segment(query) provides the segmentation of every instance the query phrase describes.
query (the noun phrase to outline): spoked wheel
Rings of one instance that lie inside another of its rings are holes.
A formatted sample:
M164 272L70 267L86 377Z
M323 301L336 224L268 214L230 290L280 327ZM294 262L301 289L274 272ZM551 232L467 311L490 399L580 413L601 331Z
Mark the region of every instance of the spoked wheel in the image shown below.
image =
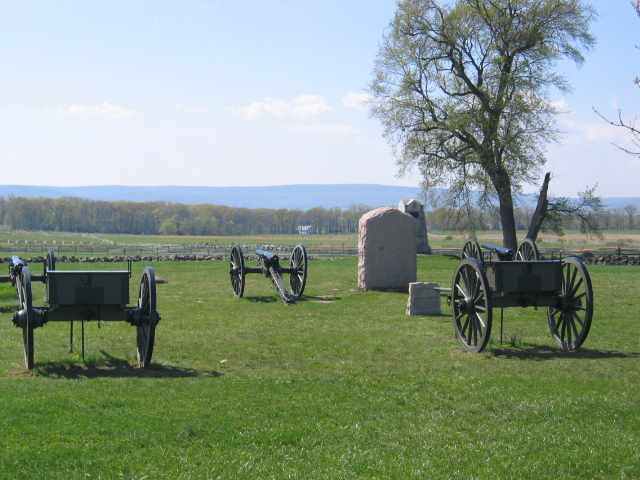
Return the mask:
M481 352L485 347L490 337L492 322L492 298L484 268L476 258L468 258L462 260L457 267L452 288L452 302L453 318L456 334L465 349L470 352Z
M141 315L140 322L137 326L137 354L138 364L140 368L145 368L149 366L152 358L155 336L155 329L159 320L159 316L156 307L156 284L154 271L152 267L146 267L143 272L139 292L138 305Z
M28 266L23 266L20 275L17 280L17 287L20 304L20 311L16 313L18 324L23 328L24 359L26 368L30 370L34 367L34 340L35 316L32 305L32 301L31 278Z
M479 244L476 239L468 239L463 246L461 259L474 258L478 260L482 265L483 261L483 254Z
M55 254L53 250L49 248L45 262L45 275L47 271L54 271L55 269Z
M518 247L516 256L517 260L530 261L536 261L540 260L540 255L534 241L528 238L527 238L522 241Z
M289 282L292 294L297 297L301 296L304 290L306 284L307 268L307 254L304 245L299 244L294 247L291 258L291 263L289 275Z
M230 273L232 289L235 297L240 299L243 295L245 280L246 273L244 263L244 257L240 245L234 244L231 249L230 266L229 274Z
M584 265L578 258L572 257L562 259L563 267L562 289L557 305L548 309L549 326L553 337L557 344L564 350L577 350L585 340L588 334L592 320L593 310L593 292L590 277Z

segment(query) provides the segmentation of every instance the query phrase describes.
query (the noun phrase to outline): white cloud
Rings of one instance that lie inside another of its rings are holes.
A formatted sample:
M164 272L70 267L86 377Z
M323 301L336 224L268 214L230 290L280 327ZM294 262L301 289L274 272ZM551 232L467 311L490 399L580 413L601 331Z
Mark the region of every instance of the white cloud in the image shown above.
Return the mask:
M336 112L334 108L327 104L324 97L316 95L303 95L295 98L290 101L266 97L263 102L255 102L245 107L239 109L240 113L248 120L255 120L263 118L265 116L280 120L289 119L308 122L329 114L333 114Z
M563 99L560 100L551 102L550 101L551 106L555 108L556 110L557 111L563 113L561 114L566 114L571 113L571 108L567 101Z
M107 118L121 119L126 118L132 118L137 112L130 110L126 110L119 106L110 104L105 101L99 105L91 106L87 106L75 104L70 106L68 109L68 113L75 115L88 115Z
M359 93L349 92L342 100L343 104L348 107L354 108L358 110L367 110L368 108L366 102L371 99L371 95L364 93Z
M589 142L599 143L604 142L618 142L626 138L626 132L607 123L603 120L592 122L584 122L574 121L573 119L561 116L558 122L561 129L565 130L565 141L562 143L568 143L572 141L576 143Z
M562 132L562 144L566 145L581 144L585 143L610 145L610 143L617 143L625 140L627 132L611 125L597 115L593 110L589 110L586 114L575 110L566 100L562 99L551 103L561 114L556 117L557 121L557 125Z

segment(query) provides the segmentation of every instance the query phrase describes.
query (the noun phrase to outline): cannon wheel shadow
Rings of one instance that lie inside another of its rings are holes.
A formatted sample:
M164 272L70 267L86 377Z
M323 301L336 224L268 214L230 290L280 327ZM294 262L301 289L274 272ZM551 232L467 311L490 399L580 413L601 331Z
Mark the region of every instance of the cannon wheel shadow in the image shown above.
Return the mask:
M567 351L557 348L541 345L531 345L523 348L499 347L491 348L491 346L487 348L492 357L500 359L540 360L551 360L559 358L578 359L590 359L594 360L616 358L638 358L640 354L636 352L628 353L612 351L605 351L586 349L580 349L572 351Z
M66 362L62 363L54 361L43 363L35 363L32 375L50 378L77 379L138 377L136 378L175 378L198 377L220 377L224 374L214 370L200 370L189 368L158 364L153 363L145 368L139 368L136 362L132 364L127 360L112 356L104 351L100 351L104 358L98 361L91 361L85 362L79 361L71 363Z

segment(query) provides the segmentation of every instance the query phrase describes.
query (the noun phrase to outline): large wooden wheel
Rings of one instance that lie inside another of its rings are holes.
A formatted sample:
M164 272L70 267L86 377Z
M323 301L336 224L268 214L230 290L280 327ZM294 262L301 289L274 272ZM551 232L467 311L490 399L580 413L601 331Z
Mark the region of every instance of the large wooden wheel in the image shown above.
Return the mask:
M548 316L550 329L555 342L564 350L574 350L579 348L585 340L589 332L593 313L593 292L590 277L584 265L577 257L567 257L562 260L563 264L562 289L556 306L548 308Z
M230 264L230 269L229 271L231 280L231 284L234 295L237 298L241 298L243 294L245 282L245 277L246 273L244 263L244 257L240 245L234 244L231 249Z
M455 272L452 290L452 302L453 318L456 334L465 349L470 352L480 352L485 348L490 336L492 323L492 301L490 289L484 268L476 258L466 258L460 262Z
M17 288L20 304L20 309L16 314L18 325L22 327L23 333L24 357L25 365L27 369L33 369L34 363L34 338L35 316L32 304L32 299L31 278L29 268L23 265L20 275L17 279Z
M525 238L518 247L516 256L517 260L528 261L536 261L540 260L540 255L535 243L532 239Z
M291 258L291 263L289 273L289 282L292 294L297 297L301 296L304 290L306 284L307 270L307 254L304 245L299 244L294 247Z
M45 260L45 275L47 271L54 271L55 269L55 254L53 250L49 249L47 253L47 256Z
M480 246L476 239L472 238L467 240L463 246L461 259L471 258L474 258L482 264L484 260L482 251Z
M152 358L155 336L155 329L159 320L159 316L156 307L156 284L154 271L152 267L145 267L140 284L138 303L138 307L140 310L140 322L137 326L137 354L138 364L140 368L145 368L149 366Z

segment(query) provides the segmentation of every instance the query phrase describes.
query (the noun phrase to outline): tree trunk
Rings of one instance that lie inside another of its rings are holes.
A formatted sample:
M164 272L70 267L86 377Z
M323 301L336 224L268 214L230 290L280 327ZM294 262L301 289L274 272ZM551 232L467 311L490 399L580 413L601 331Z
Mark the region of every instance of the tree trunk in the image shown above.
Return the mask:
M537 206L532 218L528 232L526 237L534 241L536 240L547 212L548 206L547 193L550 180L550 171L545 176L538 200Z
M514 250L515 251L517 247L517 241L515 219L511 195L509 192L509 198L505 203L499 194L500 202L500 212L503 234L503 246Z
M517 247L517 243L515 219L510 181L505 181L501 182L502 187L500 188L496 187L499 203L499 208L503 234L503 246L515 250Z
M511 184L511 180L507 172L500 168L499 170L494 170L492 175L490 175L498 197L500 216L503 234L503 246L511 249L516 250L517 246L516 228Z

